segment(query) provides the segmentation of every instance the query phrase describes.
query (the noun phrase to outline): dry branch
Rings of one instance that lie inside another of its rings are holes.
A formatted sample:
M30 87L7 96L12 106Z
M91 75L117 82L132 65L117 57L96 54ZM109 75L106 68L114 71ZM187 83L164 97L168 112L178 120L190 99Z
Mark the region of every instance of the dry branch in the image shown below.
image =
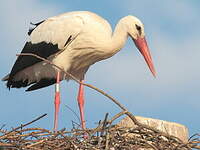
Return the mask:
M31 121L23 125L23 124L18 127L17 127L10 131L6 133L2 136L0 136L0 139L9 134L16 131L21 128L22 130L22 128L31 124L42 118L48 114L44 114Z

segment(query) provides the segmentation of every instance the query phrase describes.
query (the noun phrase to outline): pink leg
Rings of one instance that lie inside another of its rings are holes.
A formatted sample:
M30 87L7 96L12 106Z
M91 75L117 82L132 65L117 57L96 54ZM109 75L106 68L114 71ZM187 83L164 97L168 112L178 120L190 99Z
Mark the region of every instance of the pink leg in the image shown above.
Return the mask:
M77 98L80 112L81 122L82 129L86 129L84 117L84 88L83 84L80 84L79 88L78 97ZM84 80L81 80L82 83Z
M55 99L54 103L55 107L54 122L54 131L57 131L58 125L58 115L60 104L60 91L59 87L60 79L60 72L57 72L56 82L55 87Z

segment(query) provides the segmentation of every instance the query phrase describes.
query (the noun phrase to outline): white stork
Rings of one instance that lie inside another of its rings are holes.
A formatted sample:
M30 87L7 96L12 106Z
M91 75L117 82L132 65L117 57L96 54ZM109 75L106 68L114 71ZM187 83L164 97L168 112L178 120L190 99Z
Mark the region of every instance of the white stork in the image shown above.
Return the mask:
M126 16L121 19L116 26L116 27L113 33L110 25L106 20L94 13L86 11L77 11L66 13L53 17L52 17L33 25L37 26L33 29L29 30L28 34L30 37L30 41L27 41L21 53L32 53L38 55L51 61L56 65L73 75L83 83L85 74L90 66L91 65L97 62L110 57L117 53L124 45L129 35L132 38L136 46L140 51L154 76L156 75L151 56L145 38L144 27L140 20L133 16ZM58 119L58 114L60 102L59 81L64 80L68 80L72 79L55 67L39 59L32 56L19 56L11 70L10 74L9 74L1 80L7 81L7 88L20 88L29 86L26 91L30 91L56 84L55 105L54 130L57 131ZM77 98L80 111L81 123L83 129L85 129L84 108L84 98L83 85L80 83L78 98Z

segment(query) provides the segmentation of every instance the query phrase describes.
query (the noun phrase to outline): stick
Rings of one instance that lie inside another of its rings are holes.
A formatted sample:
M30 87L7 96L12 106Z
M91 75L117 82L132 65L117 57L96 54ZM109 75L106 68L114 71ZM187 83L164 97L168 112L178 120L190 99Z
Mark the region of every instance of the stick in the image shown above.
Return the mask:
M102 130L100 136L102 137L104 133L106 126L107 125L108 113L106 113L103 123Z
M3 135L3 136L0 137L0 139L3 139L1 138L15 131L28 125L33 123L34 122L35 122L42 118L46 116L48 114L44 114L31 121L23 125L23 124L18 127L17 127Z

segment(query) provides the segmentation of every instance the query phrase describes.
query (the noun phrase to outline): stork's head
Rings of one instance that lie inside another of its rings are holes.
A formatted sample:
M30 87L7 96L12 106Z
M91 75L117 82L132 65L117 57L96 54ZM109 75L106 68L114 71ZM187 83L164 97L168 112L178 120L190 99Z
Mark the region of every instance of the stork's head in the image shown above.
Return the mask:
M128 16L124 18L124 25L126 26L127 32L129 35L133 40L136 46L139 50L143 56L150 70L154 76L154 77L156 76L156 72L154 67L150 52L145 38L144 27L144 26L141 21L137 18L133 16Z

